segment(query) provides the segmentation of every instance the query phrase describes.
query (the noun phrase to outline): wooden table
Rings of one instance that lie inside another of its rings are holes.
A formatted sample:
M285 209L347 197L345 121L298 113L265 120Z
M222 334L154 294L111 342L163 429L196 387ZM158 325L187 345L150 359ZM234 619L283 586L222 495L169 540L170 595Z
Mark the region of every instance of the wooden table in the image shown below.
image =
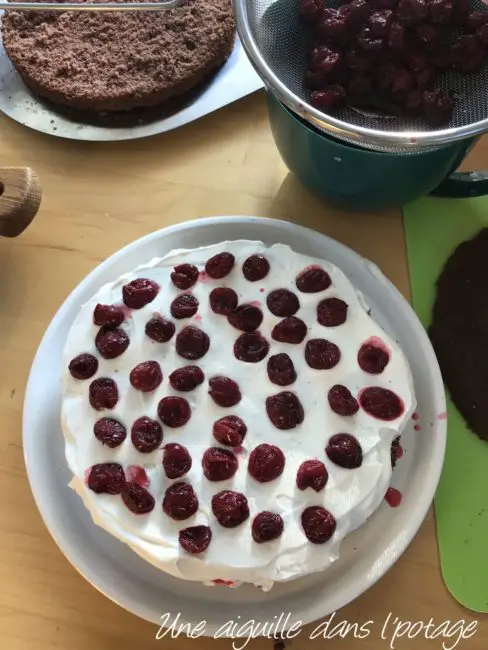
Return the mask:
M0 121L1 166L33 166L42 180L44 196L40 212L28 230L16 240L0 240L1 282L0 417L3 429L0 442L0 648L7 650L142 650L160 648L231 648L230 640L155 640L156 628L119 608L91 587L66 560L48 534L34 504L24 470L21 436L21 412L27 375L38 343L59 306L79 281L103 259L136 238L167 225L204 216L242 214L282 218L322 231L376 262L407 297L409 289L401 215L399 211L365 216L334 211L312 196L288 174L274 146L268 126L264 100L261 92L191 125L162 136L126 143L100 144L69 142L40 135L2 117ZM390 641L381 639L380 630L389 613L409 621L479 620L477 634L456 646L468 650L485 650L488 644L488 618L469 614L449 596L440 577L433 515L430 514L409 550L376 586L337 615L348 622L374 620L376 625L369 637L308 641L306 631L292 643L295 650L322 646L330 650L388 650ZM419 637L399 640L394 647L400 650L441 650L441 642ZM271 641L255 640L246 647L271 649ZM481 167L485 158L481 144L473 155Z

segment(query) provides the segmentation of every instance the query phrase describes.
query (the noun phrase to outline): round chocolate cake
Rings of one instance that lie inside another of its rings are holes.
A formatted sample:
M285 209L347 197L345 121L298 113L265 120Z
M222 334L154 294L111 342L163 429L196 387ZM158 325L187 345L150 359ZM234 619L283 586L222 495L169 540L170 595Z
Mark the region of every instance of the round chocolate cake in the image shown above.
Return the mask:
M36 94L59 105L80 111L99 112L125 112L157 106L189 92L221 67L232 51L235 37L235 26L230 0L185 0L179 7L159 12L7 12L2 19L2 34L5 50L24 81Z
M488 308L486 298L486 288L488 284L488 228L483 228L471 239L460 244L447 261L437 281L437 290L429 333L440 366L444 381L450 393L453 402L473 432L488 442L488 405L487 396L488 374L488 357L485 352L488 342Z

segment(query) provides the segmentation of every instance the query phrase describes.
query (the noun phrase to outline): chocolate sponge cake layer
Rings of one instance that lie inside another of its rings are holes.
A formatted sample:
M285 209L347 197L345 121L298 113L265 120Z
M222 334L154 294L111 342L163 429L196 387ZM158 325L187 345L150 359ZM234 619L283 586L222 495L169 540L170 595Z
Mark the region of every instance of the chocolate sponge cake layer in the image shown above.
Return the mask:
M117 111L77 109L52 102L43 96L42 103L54 113L78 124L84 124L104 128L116 129L132 128L168 119L192 104L205 92L219 70L215 69L205 78L190 90L166 100L162 103L152 106L133 108L129 110L121 110Z
M447 261L437 281L437 289L429 334L439 362L444 381L450 393L453 402L471 429L482 439L488 442L488 239L488 228L483 228L473 238L460 244Z
M179 7L159 12L7 12L2 19L2 34L5 50L24 81L34 92L57 104L79 110L94 111L128 111L155 106L186 93L221 67L233 49L235 37L235 26L230 0L185 0Z

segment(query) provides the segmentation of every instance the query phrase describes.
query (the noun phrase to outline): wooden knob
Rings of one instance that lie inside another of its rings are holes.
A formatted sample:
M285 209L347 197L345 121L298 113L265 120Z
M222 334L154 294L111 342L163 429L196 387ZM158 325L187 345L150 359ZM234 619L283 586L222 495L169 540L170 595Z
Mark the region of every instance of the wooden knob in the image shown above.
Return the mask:
M24 231L37 213L41 202L42 190L38 177L31 168L18 168L0 167L0 236L15 237Z

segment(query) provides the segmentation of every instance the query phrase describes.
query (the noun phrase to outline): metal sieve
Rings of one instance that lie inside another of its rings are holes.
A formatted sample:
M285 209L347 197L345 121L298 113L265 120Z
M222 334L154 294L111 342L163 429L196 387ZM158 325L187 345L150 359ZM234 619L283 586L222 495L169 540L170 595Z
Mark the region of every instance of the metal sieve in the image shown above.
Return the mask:
M313 107L308 100L309 92L304 83L306 68L306 53L310 45L311 37L298 12L298 0L234 0L237 28L243 46L251 62L262 79L268 91L274 94L284 105L311 125L337 138L351 142L358 146L385 151L411 151L444 145L451 142L479 135L488 130L488 65L478 72L466 75L450 72L440 77L438 87L452 91L458 96L452 118L445 127L433 130L424 123L421 118L385 117L347 107L333 115L328 115ZM487 10L482 0L472 0L472 10Z

